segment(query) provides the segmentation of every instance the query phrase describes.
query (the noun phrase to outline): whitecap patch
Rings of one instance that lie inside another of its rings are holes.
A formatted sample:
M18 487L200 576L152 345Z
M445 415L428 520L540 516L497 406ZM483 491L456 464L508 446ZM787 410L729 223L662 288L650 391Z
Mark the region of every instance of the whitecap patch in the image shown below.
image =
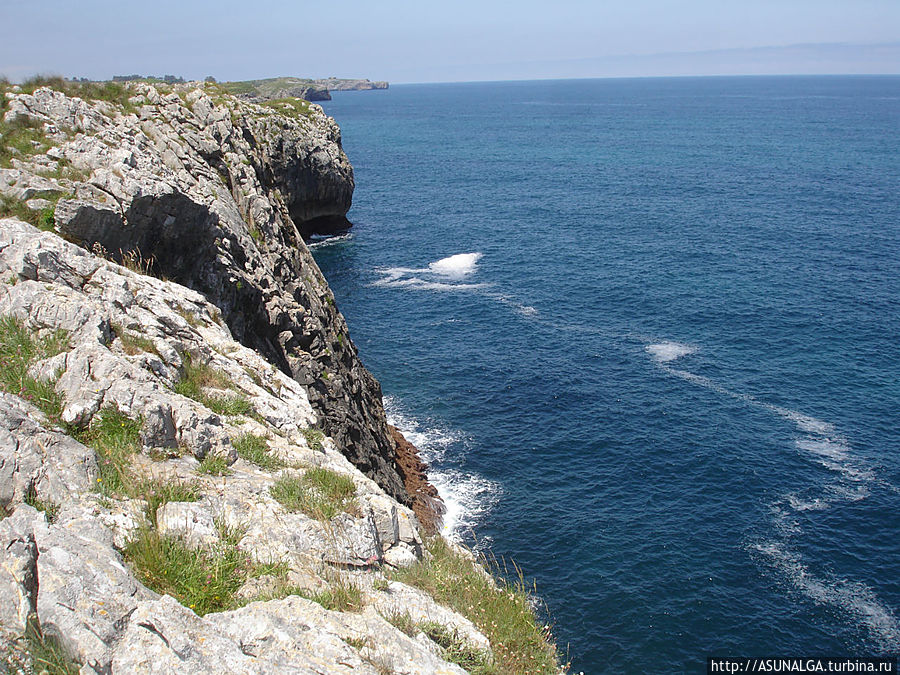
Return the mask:
M698 349L681 343L670 341L665 342L650 344L646 346L646 350L657 363L668 363L688 355L695 353Z
M469 291L487 286L483 283L459 283L475 273L478 260L482 257L482 252L456 254L433 262L424 268L400 267L379 268L375 270L382 277L368 285L376 287L388 287L419 290L444 291Z
M314 250L328 247L350 241L353 237L353 233L343 233L345 234L329 236L321 239L317 238L312 239L307 245L309 249Z
M456 254L436 261L429 264L429 270L437 274L448 277L457 279L471 275L475 270L477 263L484 255L479 252L467 253Z

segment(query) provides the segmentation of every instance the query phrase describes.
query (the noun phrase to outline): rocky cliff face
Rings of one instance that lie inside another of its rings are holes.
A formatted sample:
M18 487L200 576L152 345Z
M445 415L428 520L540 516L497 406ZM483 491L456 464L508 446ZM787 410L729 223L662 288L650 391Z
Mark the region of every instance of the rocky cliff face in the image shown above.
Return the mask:
M69 660L53 672L115 673L278 673L445 674L559 671L556 655L522 590L493 581L468 553L439 538L425 538L421 515L436 496L412 447L385 422L378 384L361 364L329 290L302 237L341 221L349 205L354 181L334 121L302 101L254 105L192 83L163 91L148 85L88 91L114 100L87 100L47 88L6 94L0 141L0 672L41 672L43 662Z
M465 618L436 604L428 595L385 576L386 569L414 564L424 552L416 516L361 473L338 451L335 441L313 430L318 419L306 389L231 336L219 309L194 290L121 267L21 221L0 218L0 365L3 369L0 396L0 648L33 629L53 638L84 673L207 673L211 672L284 673L463 673L461 669L443 661L435 644L409 637L385 619L402 613L420 621L438 621L477 649L489 649L488 640ZM328 502L333 484L344 485L341 500ZM7 660L28 665L13 649Z
M361 364L333 298L302 237L345 228L353 190L353 171L341 148L339 127L318 108L302 101L273 107L244 103L219 92L216 87L183 86L164 94L151 85L136 85L122 105L81 100L47 88L9 97L6 123L39 125L47 135L48 153L12 161L13 168L0 171L0 194L25 201L37 194L55 201L55 227L65 238L119 261L139 261L151 273L197 290L218 307L234 336L306 387L323 428L355 465L402 503L411 503L395 458L395 448L385 421L379 385Z

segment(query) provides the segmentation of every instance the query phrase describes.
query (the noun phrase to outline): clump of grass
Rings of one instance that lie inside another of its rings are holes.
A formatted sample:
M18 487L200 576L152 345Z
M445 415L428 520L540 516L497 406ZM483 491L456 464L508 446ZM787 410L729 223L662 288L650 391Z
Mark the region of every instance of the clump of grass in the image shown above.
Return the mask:
M492 662L490 653L472 646L462 638L455 631L451 631L444 625L434 622L425 622L418 626L429 638L441 647L441 656L446 661L458 665L472 675L493 675L499 672Z
M333 611L346 612L356 612L361 611L363 604L362 595L360 589L353 584L345 583L336 583L328 588L316 593L308 593L304 596L321 605L326 609Z
M290 97L284 98L269 100L262 103L261 105L272 109L285 116L297 119L307 119L311 117L311 113L310 102L303 99Z
M24 502L39 511L43 512L47 519L48 523L54 523L57 519L60 508L59 504L53 502L42 500L38 495L34 485L30 485L24 497Z
M124 112L129 113L135 112L135 106L128 100L132 95L129 89L121 83L110 81L101 81L81 82L69 81L57 76L36 76L26 81L21 87L23 93L32 93L39 88L46 87L62 92L71 97L77 97L90 101L105 101L122 108Z
M127 354L132 356L141 353L153 353L158 355L158 351L153 341L145 337L128 332L121 325L113 323L111 326L113 332L120 341L123 350Z
M55 380L39 380L27 374L30 366L41 359L48 358L68 349L69 337L65 331L56 331L39 339L33 332L26 329L21 321L11 316L2 316L0 320L0 387L5 391L19 396L41 409L53 423L60 424L60 417L63 406L62 398L55 390Z
M195 363L189 355L184 356L184 373L182 379L175 385L174 390L178 393L195 400L216 413L229 416L244 415L255 416L255 410L252 404L247 398L240 394L226 395L210 395L205 392L205 388L226 389L232 389L236 386L228 376L214 369L207 363Z
M132 566L141 582L158 593L170 595L201 616L208 613L229 609L235 604L234 595L253 572L254 568L248 554L229 541L224 541L220 546L204 549L191 548L182 538L161 535L156 529L142 528L126 546L123 553Z
M200 486L192 482L185 482L175 479L146 479L139 484L139 494L147 502L146 513L148 519L153 526L157 527L157 515L159 508L169 502L196 502L200 495Z
M202 323L198 318L194 312L178 307L174 310L193 328L199 327Z
M125 494L130 496L134 492L135 486L130 466L132 456L141 450L140 432L141 422L130 419L115 406L108 406L93 418L88 428L75 434L77 440L94 449L98 456L99 471L98 484L100 491L103 495Z
M15 120L5 123L0 116L0 168L10 168L13 157L21 159L38 154L43 154L53 145L47 136L42 123L29 117L17 116Z
M527 590L521 575L514 584L500 577L496 586L472 560L452 548L443 538L438 536L426 542L431 557L410 567L393 572L393 578L426 591L439 602L469 618L490 641L494 652L494 672L500 675L524 673L555 674L561 670L555 646L551 642L548 630L542 627L529 601Z
M78 665L71 660L59 644L53 637L45 635L36 616L32 615L26 624L25 639L25 652L30 657L32 671L38 673L46 673L50 675L77 675L80 671ZM8 665L26 666L22 663L11 663Z
M397 612L383 617L389 623L409 637L414 638L421 630L417 622L407 613L402 613Z
M311 450L321 451L324 447L323 442L326 435L320 430L312 427L308 427L301 430Z
M138 247L126 251L119 248L118 260L121 265L134 272L147 276L155 276L154 271L156 260L154 256L145 257Z
M351 478L324 468L315 468L306 471L302 477L292 474L283 474L270 489L271 495L290 511L298 511L322 521L329 521L340 512L353 512L358 508L355 500L356 488Z
M265 437L260 436L250 433L246 433L231 441L237 452L239 457L256 465L265 470L273 471L285 467L284 462L278 457L270 452Z
M210 475L218 476L222 476L231 474L231 470L229 467L227 458L223 455L210 453L205 456L198 468L198 472Z
M44 231L53 231L55 226L55 213L56 203L60 197L57 193L48 199L53 203L44 208L37 210L29 208L25 201L0 195L0 218L15 218L31 224Z

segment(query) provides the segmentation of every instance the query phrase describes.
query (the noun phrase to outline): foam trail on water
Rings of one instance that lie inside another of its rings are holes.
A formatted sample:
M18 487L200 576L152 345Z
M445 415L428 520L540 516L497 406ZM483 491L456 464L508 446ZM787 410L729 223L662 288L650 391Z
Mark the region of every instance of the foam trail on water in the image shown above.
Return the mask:
M478 260L484 255L480 252L456 254L434 261L424 268L402 267L379 268L375 270L382 277L368 285L375 287L387 287L417 290L440 291L469 291L485 287L484 283L459 283L464 279L474 274Z
M890 609L881 602L871 587L863 583L838 577L828 578L815 576L791 542L802 535L804 531L796 515L802 513L808 518L835 505L856 502L869 497L871 483L885 484L866 463L854 457L850 442L837 433L833 424L804 413L765 402L750 394L735 391L711 379L670 365L674 361L697 351L694 347L673 341L651 342L644 347L657 365L667 373L712 391L767 411L794 425L799 437L794 439L793 449L829 472L832 476L825 476L802 495L795 492L783 496L768 504L768 510L776 536L773 540L752 546L752 551L766 560L768 565L802 594L814 602L831 606L841 611L866 629L884 651L896 651L900 645L900 625Z
M797 552L788 548L784 542L777 541L751 545L751 552L758 554L781 576L786 579L805 596L822 605L828 605L850 615L867 630L882 651L889 653L900 650L900 626L891 609L882 603L871 588L865 584L834 576L820 576L814 573Z
M451 462L466 453L468 441L465 435L455 430L443 428L440 424L425 426L412 416L406 413L394 397L386 396L384 402L389 423L398 428L407 440L419 450L422 460L429 464L428 479L438 490L446 509L442 522L442 534L458 539L464 534L472 530L497 502L502 491L500 485L476 474L462 471L451 467Z
M340 235L330 236L320 239L314 239L307 244L307 247L312 250L324 248L343 243L354 238L352 233L345 233Z

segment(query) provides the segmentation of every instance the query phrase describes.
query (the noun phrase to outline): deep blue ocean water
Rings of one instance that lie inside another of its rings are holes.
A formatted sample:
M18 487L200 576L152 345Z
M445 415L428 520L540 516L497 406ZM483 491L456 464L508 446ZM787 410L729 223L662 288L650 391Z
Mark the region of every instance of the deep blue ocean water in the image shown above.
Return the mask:
M447 527L519 565L534 579L576 673L703 672L708 655L780 656L896 654L900 649L900 158L900 77L745 77L525 82L393 86L389 91L338 93L324 108L339 121L356 177L352 235L314 247L365 362L382 383L391 417L422 450L450 507Z

